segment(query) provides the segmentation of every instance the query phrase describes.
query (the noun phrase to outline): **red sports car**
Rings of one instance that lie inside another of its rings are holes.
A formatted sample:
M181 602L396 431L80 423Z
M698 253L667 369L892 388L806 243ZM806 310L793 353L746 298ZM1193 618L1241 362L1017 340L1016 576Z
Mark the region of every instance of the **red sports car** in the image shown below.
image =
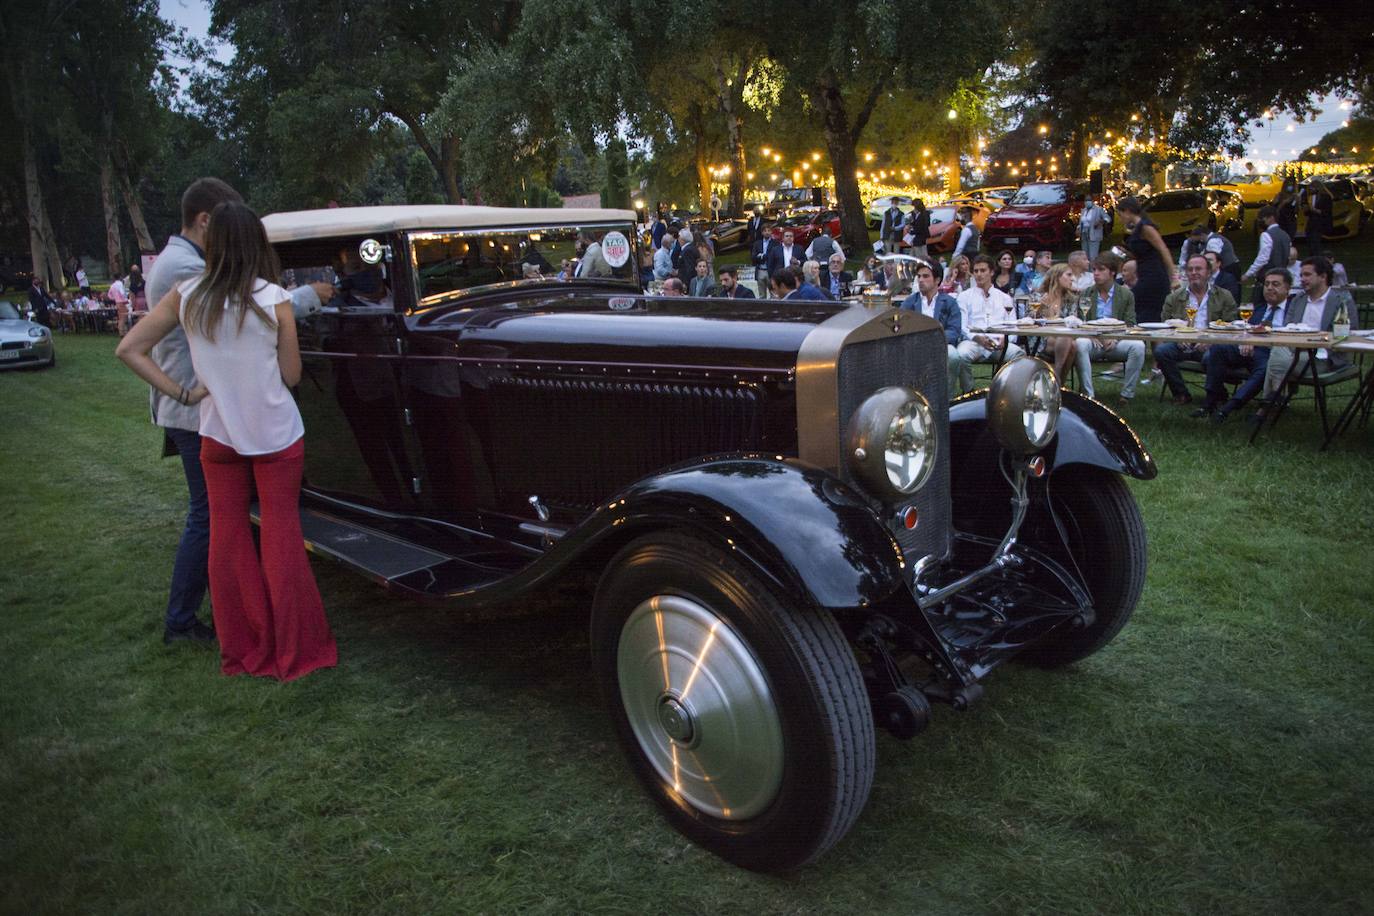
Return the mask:
M773 238L781 242L784 229L790 229L794 234L794 245L807 246L820 232L822 224L826 226L832 238L839 238L841 231L840 213L835 208L795 212L781 220L772 229Z

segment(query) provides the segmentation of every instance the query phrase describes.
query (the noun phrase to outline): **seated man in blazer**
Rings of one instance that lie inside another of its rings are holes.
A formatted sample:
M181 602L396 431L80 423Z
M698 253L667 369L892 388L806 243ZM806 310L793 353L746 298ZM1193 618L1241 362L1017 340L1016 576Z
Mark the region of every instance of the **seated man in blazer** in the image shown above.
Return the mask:
M709 297L715 294L715 287L713 279L709 274L710 265L704 258L697 261L694 266L694 275L690 281L688 295L692 297Z
M845 260L843 254L837 252L829 257L827 262L820 267L819 277L821 289L829 293L833 299L838 300L848 295L854 279L852 274L844 270Z
M1306 325L1320 331L1332 331L1335 317L1343 306L1353 330L1358 328L1358 309L1349 291L1330 288L1333 271L1332 263L1321 255L1302 259L1300 270L1301 292L1290 301L1286 313L1287 323ZM1332 350L1322 349L1297 351L1286 347L1271 347L1264 383L1265 402L1256 415L1261 421L1281 394L1280 389L1291 368L1294 379L1306 370L1311 359L1316 359L1318 375L1349 365L1349 358Z
M738 279L738 267L731 265L720 267L718 274L719 284L715 295L722 298L743 299L755 299L756 297L753 291L746 287L739 284Z
M1111 362L1124 363L1123 383L1119 396L1119 403L1127 405L1134 396L1146 355L1145 342L1136 340L1078 339L1074 343L1077 369L1084 391L1089 398L1095 398L1091 363L1096 362ZM1136 322L1134 295L1130 289L1115 282L1118 261L1111 253L1094 258L1092 269L1093 285L1082 294L1092 303L1090 319L1115 318L1132 327Z
M1196 309L1191 325L1195 328L1205 329L1211 321L1231 322L1238 316L1238 308L1234 298L1223 288L1211 285L1211 267L1203 254L1197 253L1187 259L1185 268L1186 284L1172 291L1163 301L1163 320L1179 319L1186 320L1189 307ZM1175 405L1184 405L1193 402L1178 365L1183 360L1201 360L1207 348L1206 344L1166 342L1155 349L1155 358L1174 397Z
M962 336L962 314L956 299L948 293L940 292L938 287L944 270L937 262L921 262L916 269L916 290L899 304L901 309L914 311L936 320L943 327L947 346L947 369L949 376L949 390L951 394L957 390L960 361L956 350Z

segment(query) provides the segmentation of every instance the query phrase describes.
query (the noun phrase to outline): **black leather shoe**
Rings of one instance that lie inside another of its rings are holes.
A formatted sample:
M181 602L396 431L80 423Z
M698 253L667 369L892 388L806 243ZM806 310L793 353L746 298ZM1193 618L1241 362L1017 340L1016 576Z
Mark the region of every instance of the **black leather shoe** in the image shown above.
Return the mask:
M1193 418L1199 419L1208 417L1212 412L1211 408L1207 407L1200 407L1190 412L1190 416Z
M184 641L206 645L216 644L217 638L215 632L212 628L196 620L189 628L180 631L168 629L164 630L163 642L167 645L180 641Z
M1218 410L1211 415L1209 421L1212 426L1220 426L1227 420L1229 413L1224 410Z
M1178 395L1173 398L1173 404L1176 406L1183 406L1192 403L1193 399L1191 395L1185 394Z

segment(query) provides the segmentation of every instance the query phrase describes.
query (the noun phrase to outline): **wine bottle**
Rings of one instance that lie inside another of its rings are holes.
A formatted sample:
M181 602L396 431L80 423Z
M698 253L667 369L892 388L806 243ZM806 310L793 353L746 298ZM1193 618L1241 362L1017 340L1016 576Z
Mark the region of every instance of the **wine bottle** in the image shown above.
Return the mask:
M1333 320L1332 332L1334 339L1339 340L1350 336L1351 328L1351 323L1347 308L1344 302L1339 305Z

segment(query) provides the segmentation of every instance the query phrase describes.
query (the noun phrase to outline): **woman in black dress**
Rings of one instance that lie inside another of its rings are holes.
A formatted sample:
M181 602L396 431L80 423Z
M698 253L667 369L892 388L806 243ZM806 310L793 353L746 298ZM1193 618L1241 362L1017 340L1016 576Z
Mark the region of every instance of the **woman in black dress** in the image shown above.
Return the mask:
M1177 282L1170 254L1155 224L1143 214L1141 206L1136 197L1128 196L1117 202L1116 212L1121 215L1128 232L1124 242L1137 264L1137 281L1134 291L1137 320L1141 322L1157 322L1161 318L1164 299Z

